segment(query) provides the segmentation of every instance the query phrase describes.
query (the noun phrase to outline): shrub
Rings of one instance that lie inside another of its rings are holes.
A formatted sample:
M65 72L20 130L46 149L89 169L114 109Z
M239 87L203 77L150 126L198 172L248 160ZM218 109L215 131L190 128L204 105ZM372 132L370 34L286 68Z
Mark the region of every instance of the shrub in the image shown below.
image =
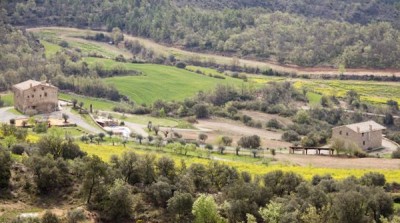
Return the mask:
M25 151L25 147L22 145L16 144L18 145L14 145L12 148L12 152L13 154L22 155Z
M43 215L41 219L41 223L59 223L60 221L57 216L53 213L49 211L46 211L44 215Z
M392 152L391 158L392 157L394 159L400 159L400 149L397 150Z
M37 133L46 133L48 128L48 127L47 123L43 122L39 123L38 123L34 126L33 131Z
M65 48L69 47L69 43L63 40L63 41L60 42L59 45L60 46L64 48Z
M300 139L300 137L298 133L292 130L291 130L284 132L284 134L282 135L282 139L285 141L290 142L299 141Z
M364 158L368 156L369 155L365 152L361 150L355 150L354 152L354 156L358 157L359 158Z
M208 118L209 114L208 106L204 104L198 104L194 106L194 112L196 116L197 120L198 119Z
M209 144L206 144L205 148L209 150L213 150L213 145Z
M281 124L276 120L278 119L273 119L269 120L266 124L266 127L269 128L279 129L281 128Z
M186 64L183 62L177 62L175 66L178 68L182 69L186 68Z
M83 209L81 208L76 208L78 209L70 210L67 213L67 222L70 223L77 223L86 219L86 217Z

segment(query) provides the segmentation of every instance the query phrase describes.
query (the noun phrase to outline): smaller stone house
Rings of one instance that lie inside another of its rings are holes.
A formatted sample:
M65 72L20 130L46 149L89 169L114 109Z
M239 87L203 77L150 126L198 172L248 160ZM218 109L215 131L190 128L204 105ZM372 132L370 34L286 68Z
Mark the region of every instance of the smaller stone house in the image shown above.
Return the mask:
M374 121L368 121L364 122L347 125L341 126L336 127L332 129L332 139L337 139L345 141L345 147L352 143L356 144L359 148L365 150L373 148L378 148L382 147L382 142L383 136L382 131L386 129L385 127L379 124Z
M58 108L58 88L50 84L45 82L41 82L33 80L28 80L12 86L12 90L14 94L14 107L21 112L24 113L32 112L33 113L48 113L56 111Z

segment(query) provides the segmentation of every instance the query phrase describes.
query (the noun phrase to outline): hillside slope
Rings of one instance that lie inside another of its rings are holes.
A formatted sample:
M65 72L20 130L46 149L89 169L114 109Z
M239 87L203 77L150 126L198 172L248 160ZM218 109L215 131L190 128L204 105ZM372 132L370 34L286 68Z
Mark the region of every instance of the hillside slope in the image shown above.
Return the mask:
M212 1L194 1L190 0L178 2L165 0L105 1L96 0L88 1L69 0L61 2L57 1L8 1L2 1L10 20L14 25L45 26L56 25L108 30L117 27L130 34L196 51L211 52L246 58L275 61L281 64L293 64L310 67L325 65L336 67L343 65L349 68L400 68L400 62L396 59L400 57L400 31L396 29L399 15L398 4L393 1L366 3L362 1L352 2L345 0L332 2L327 0L317 3L317 1L269 1L235 1L231 3L233 9L216 10L222 8ZM213 8L213 10L200 8L199 7ZM253 5L258 7L245 8ZM237 3L238 7L233 6Z
M273 12L278 11L292 13L309 17L315 17L340 21L345 21L353 23L367 24L376 21L386 21L392 23L395 27L400 28L400 2L394 0L380 1L350 0L276 0L217 0L175 0L179 6L194 6L209 9L238 9L256 7L267 9Z

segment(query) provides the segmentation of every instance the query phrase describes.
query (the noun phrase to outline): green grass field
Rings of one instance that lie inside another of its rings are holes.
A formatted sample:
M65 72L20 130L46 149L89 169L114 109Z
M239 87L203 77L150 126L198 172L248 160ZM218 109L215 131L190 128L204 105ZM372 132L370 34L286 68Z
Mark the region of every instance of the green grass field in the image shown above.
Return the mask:
M103 99L94 98L90 97L82 96L74 94L59 93L59 99L70 101L73 99L77 99L79 104L79 102L83 102L85 108L89 108L90 104L92 104L94 110L98 110L111 111L113 107L117 106L120 104L119 103Z
M361 100L365 102L377 104L382 104L386 103L390 99L398 101L400 104L400 83L394 82L363 81L343 80L296 80L295 86L299 89L306 88L310 91L318 94L327 95L334 95L340 97L345 97L347 91L354 90L361 96Z
M312 92L307 92L307 97L309 101L310 104L313 105L319 105L321 100L322 96L323 95Z
M58 45L44 40L41 41L42 44L45 48L45 54L47 58L48 58L55 54L63 48Z
M229 77L225 79L219 79L210 77L174 67L170 66L151 64L144 64L122 63L107 59L91 58L85 58L86 63L93 64L97 62L102 64L106 68L110 68L114 66L122 66L128 70L136 70L142 72L142 75L138 76L122 76L103 79L108 83L113 85L123 94L129 97L137 103L152 103L157 100L165 100L169 101L174 100L182 100L186 98L194 96L198 91L209 91L219 84L225 84L237 86L241 86L244 82L241 80Z
M13 106L14 102L14 98L12 93L5 93L7 94L3 94L0 96L3 101L4 101L4 105L5 107L12 106Z

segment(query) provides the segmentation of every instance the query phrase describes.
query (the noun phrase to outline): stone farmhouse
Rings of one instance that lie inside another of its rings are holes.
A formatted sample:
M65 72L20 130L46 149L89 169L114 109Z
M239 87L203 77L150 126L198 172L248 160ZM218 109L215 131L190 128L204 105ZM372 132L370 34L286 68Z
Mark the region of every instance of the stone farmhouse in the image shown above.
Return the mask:
M12 87L12 90L14 94L14 107L21 112L25 114L30 113L30 114L45 113L49 113L58 110L58 88L54 86L49 83L32 80L27 80L27 81L17 84Z
M364 150L382 147L382 140L383 138L382 131L386 129L385 127L379 124L374 121L368 121L364 122L347 125L341 126L336 127L332 129L332 139L337 139L345 141L345 146L347 146L351 143L355 143L358 147Z

